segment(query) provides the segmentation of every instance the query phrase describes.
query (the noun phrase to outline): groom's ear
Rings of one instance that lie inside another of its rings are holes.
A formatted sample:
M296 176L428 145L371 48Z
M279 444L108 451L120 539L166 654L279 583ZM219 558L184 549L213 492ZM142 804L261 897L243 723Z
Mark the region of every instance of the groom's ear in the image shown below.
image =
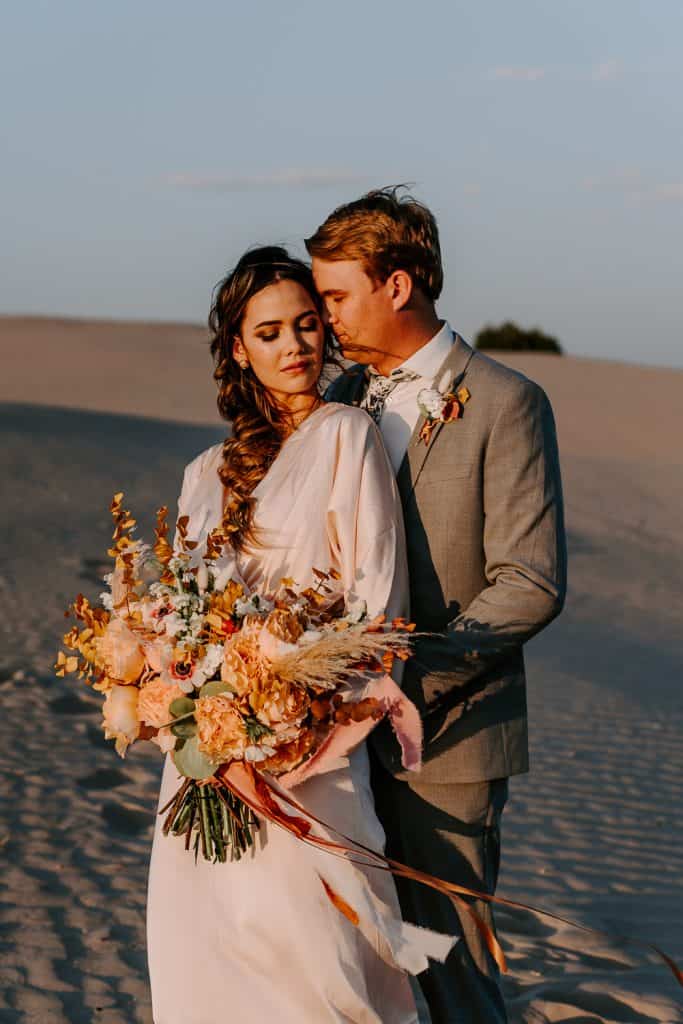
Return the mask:
M392 304L394 311L399 311L407 306L411 299L413 292L413 283L410 274L404 270L399 269L392 272L387 279L385 283L385 288Z

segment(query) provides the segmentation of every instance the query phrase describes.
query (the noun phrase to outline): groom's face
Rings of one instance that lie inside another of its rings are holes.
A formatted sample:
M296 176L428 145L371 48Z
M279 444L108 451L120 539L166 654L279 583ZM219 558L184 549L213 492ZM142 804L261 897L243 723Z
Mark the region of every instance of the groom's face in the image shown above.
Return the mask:
M356 260L327 261L313 257L312 268L316 286L323 300L328 320L345 358L362 364L374 364L385 352L383 343L386 338L390 338L394 322L395 312L389 290L386 286L373 280L366 272L361 262Z

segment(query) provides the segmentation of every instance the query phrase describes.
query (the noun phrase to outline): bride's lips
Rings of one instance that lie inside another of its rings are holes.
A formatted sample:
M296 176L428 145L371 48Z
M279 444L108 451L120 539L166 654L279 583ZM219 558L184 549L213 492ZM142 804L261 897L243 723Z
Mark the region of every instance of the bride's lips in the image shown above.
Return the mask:
M296 373L301 372L312 365L312 361L307 359L308 360L300 360L287 366L282 368L282 372L287 373Z

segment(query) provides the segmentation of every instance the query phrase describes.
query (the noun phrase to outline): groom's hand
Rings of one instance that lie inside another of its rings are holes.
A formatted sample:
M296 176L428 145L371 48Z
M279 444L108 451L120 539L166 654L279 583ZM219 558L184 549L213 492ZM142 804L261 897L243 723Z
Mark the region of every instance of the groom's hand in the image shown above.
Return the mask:
M555 426L551 407L542 389L526 380L500 408L487 442L483 478L485 575L489 583L440 635L416 640L413 670L417 669L426 709L443 699L447 692L468 685L497 667L561 612L566 594L566 553L560 471Z

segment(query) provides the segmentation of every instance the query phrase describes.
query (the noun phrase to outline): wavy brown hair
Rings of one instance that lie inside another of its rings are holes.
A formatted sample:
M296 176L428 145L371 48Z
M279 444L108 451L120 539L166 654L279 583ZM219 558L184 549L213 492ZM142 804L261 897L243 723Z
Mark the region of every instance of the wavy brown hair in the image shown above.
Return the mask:
M279 452L289 427L288 417L250 367L242 369L233 355L234 340L239 335L249 301L264 288L283 280L295 281L309 293L318 312L322 317L322 303L316 291L310 267L306 263L290 256L285 247L267 246L249 250L239 261L233 270L216 286L209 315L210 346L215 365L214 376L218 384L217 404L221 416L232 424L232 435L225 440L219 476L229 494L222 524L230 534L233 547L238 551L258 542L253 523L255 501L251 493L265 475ZM332 335L326 331L323 364L336 364L332 347Z
M402 269L409 273L415 285L432 304L439 298L443 284L443 271L438 229L435 217L427 207L403 191L407 186L399 185L371 191L360 198L336 208L311 237L305 240L309 255L325 260L360 260L367 274L376 282L384 283L395 270Z

